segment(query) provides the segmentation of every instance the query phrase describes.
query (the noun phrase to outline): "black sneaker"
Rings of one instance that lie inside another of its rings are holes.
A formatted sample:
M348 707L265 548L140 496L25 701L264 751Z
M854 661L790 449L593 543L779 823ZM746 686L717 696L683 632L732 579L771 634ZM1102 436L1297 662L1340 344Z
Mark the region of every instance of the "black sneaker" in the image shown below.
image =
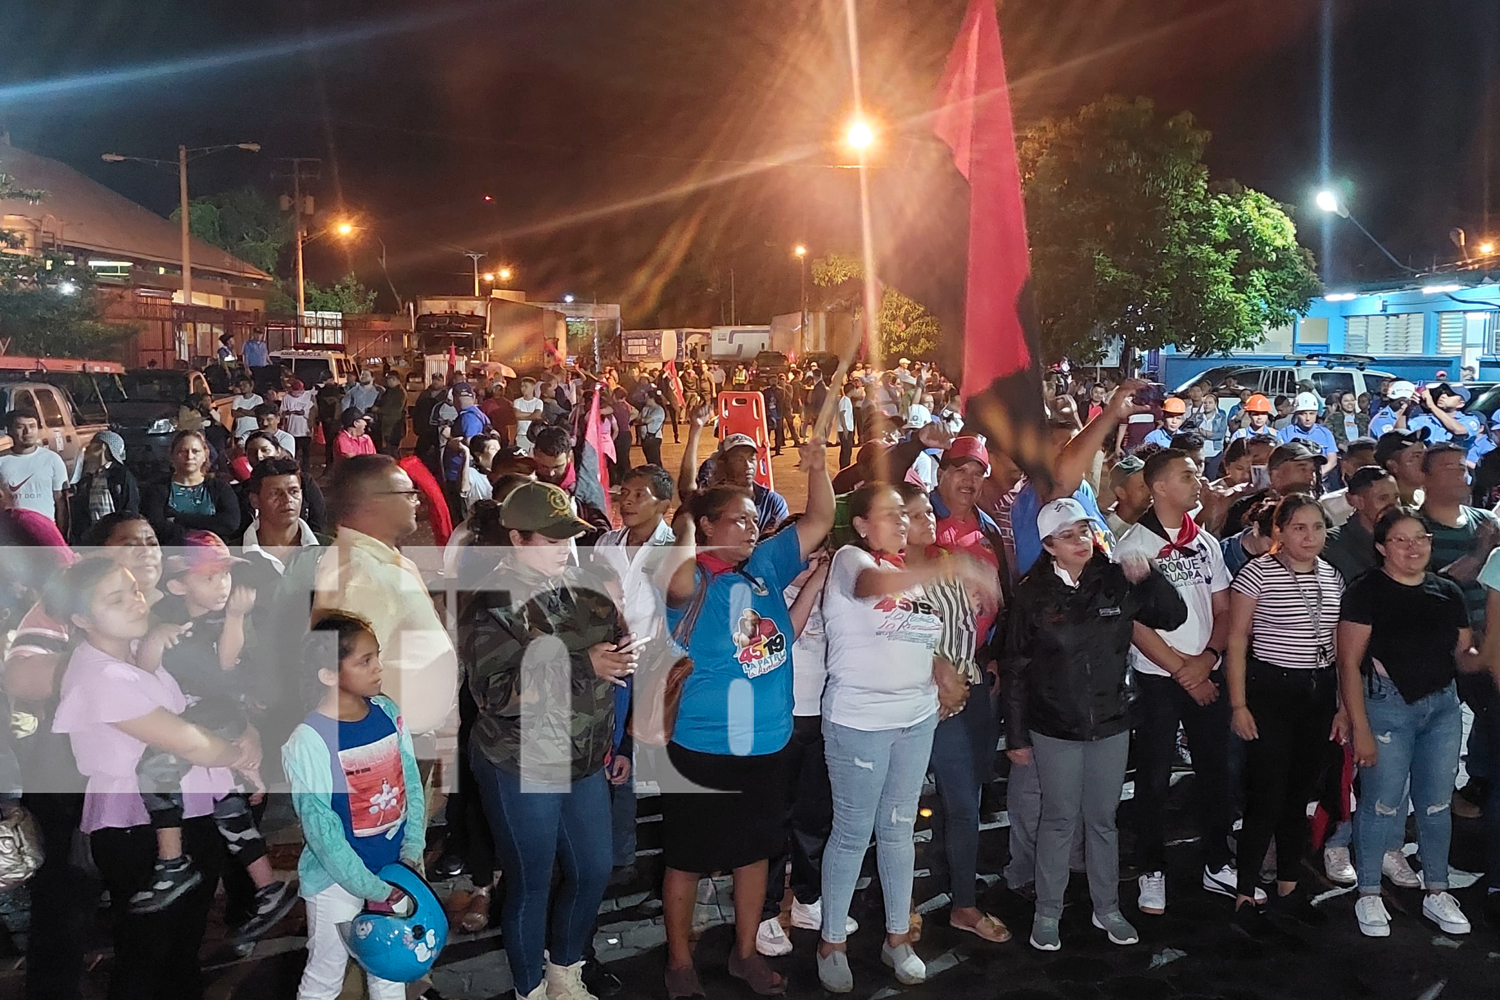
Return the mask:
M203 882L202 873L192 866L190 857L183 855L178 858L165 861L160 859L156 861L150 886L136 893L129 899L128 910L134 914L149 914L161 912L172 905Z
M620 993L623 988L622 980L595 958L590 958L585 961L582 971L582 980L589 993L597 997L611 997Z
M241 943L255 940L263 935L290 912L297 900L294 884L284 881L276 881L256 891L254 914L233 932L233 939Z
M1272 913L1288 918L1309 927L1322 927L1328 923L1328 915L1314 906L1303 890L1299 888L1284 896L1271 893L1270 909Z
M430 879L435 880L454 878L464 873L466 867L463 857L453 853L444 853L430 866L428 874Z

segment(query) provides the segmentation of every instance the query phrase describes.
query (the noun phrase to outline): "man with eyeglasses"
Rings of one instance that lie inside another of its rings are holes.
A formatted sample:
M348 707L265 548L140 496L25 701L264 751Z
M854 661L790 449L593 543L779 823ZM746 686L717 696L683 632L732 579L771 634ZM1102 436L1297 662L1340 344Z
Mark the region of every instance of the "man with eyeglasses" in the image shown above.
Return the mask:
M458 674L455 651L416 564L398 550L399 543L416 532L419 492L409 477L389 455L353 456L337 467L331 484L331 511L338 529L333 546L318 560L313 612L335 610L359 615L370 622L380 646L384 675L384 691L400 708L407 728L414 736L436 733L454 707Z

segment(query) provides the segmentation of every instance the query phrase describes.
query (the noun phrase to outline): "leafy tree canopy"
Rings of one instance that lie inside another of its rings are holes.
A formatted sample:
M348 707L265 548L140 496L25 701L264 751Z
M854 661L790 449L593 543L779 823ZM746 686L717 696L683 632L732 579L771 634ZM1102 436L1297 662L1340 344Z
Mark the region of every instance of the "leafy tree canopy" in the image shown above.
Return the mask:
M294 240L293 221L269 197L257 189L249 186L189 201L189 226L193 235L270 274L276 274L283 249ZM173 222L180 222L180 209L174 209L171 216Z
M14 253L26 245L17 233L0 229L0 342L8 353L24 355L90 357L109 356L132 330L102 323L99 299L93 292L95 276L85 263L51 250L29 253ZM45 192L23 189L9 176L0 171L0 199L19 199L37 202L45 200Z
M941 335L941 324L924 306L892 287L884 286L876 320L882 356L887 358L906 357L931 357L937 350ZM862 305L864 269L862 260L856 255L834 252L812 261L811 274L815 285L835 290L835 297L825 304L837 308L849 308L857 315L862 312Z
M373 311L377 292L365 287L351 271L345 275L334 285L323 287L310 280L305 282L305 303L307 311L335 311L347 314L366 314Z
M1284 208L1267 196L1229 182L1214 185L1201 158L1210 136L1186 113L1163 119L1149 100L1112 97L1087 105L1068 117L1043 121L1026 131L1018 143L1031 242L1032 278L1046 356L1088 363L1098 358L1116 336L1136 351L1172 346L1198 355L1241 349L1260 343L1266 329L1289 322L1321 291L1311 253L1297 243L1294 224Z

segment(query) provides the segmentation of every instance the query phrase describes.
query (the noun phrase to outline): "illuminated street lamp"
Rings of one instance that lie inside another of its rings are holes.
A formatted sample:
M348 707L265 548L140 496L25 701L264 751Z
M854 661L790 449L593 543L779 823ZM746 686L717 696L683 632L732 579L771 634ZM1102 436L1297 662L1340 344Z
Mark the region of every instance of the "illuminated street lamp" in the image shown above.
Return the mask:
M1495 243L1491 241L1487 240L1479 244L1477 248L1480 254L1487 256L1495 253Z
M1352 215L1343 199L1332 189L1322 189L1316 193L1315 202L1318 208L1325 213L1336 214L1352 223L1389 260L1397 267L1409 273L1417 273L1415 269L1401 262Z
M482 274L482 280L488 283L493 283L496 279L496 275L492 272L486 272Z
M846 136L846 142L852 149L863 152L873 145L875 137L874 131L870 124L861 119L857 119L849 126Z
M498 280L502 282L508 282L513 278L514 274L513 268L509 266L503 266L495 273Z
M348 237L353 234L355 228L351 222L343 221L336 224L334 228L334 233L341 237Z
M799 263L800 278L799 293L800 322L804 337L808 317L806 283L806 261L808 250L804 244L797 244L794 248L793 252Z

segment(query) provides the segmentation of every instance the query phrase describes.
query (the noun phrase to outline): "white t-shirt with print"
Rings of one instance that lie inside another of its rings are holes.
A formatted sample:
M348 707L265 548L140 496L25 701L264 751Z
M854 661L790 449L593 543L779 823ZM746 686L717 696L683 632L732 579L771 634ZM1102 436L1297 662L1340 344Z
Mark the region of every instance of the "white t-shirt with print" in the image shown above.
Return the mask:
M70 479L67 469L61 457L55 452L43 447L38 447L28 454L0 456L0 476L14 495L17 506L43 515L50 519L56 519L55 493L69 488Z
M935 608L921 592L868 599L854 598L855 583L862 571L878 567L874 556L857 546L847 545L835 553L823 599L827 676L823 707L823 718L842 726L864 731L879 731L910 727L938 711L937 688L932 676L934 651L943 629Z
M1174 650L1189 656L1200 654L1206 648L1213 629L1212 595L1229 588L1231 582L1218 541L1209 533L1201 530L1191 546L1192 555L1175 549L1165 556L1159 555L1169 542L1175 542L1181 529L1166 528L1171 538L1164 538L1142 524L1132 525L1118 540L1115 552L1117 561L1132 554L1148 558L1176 588L1187 606L1188 616L1183 625L1171 631L1157 630L1162 639ZM1132 667L1142 673L1167 677L1169 673L1132 646L1129 657Z
M827 644L820 597L811 608L806 622L792 645L794 717L815 717L821 715L821 706L826 684L826 666ZM783 597L789 609L802 589L799 585L792 584L783 589Z

